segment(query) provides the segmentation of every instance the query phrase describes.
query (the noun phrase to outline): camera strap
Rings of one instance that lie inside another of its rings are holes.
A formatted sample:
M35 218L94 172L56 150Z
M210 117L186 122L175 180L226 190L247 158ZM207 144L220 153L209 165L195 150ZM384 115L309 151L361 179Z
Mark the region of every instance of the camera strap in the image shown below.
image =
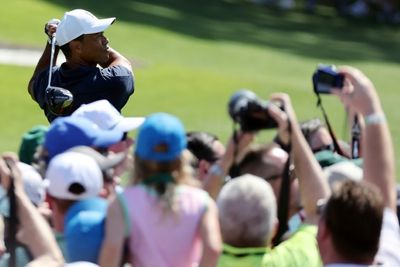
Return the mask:
M354 118L353 125L351 131L352 136L351 151L352 158L355 159L360 158L361 154L361 140L360 142L361 136L361 127L357 115L355 115Z
M238 135L238 131L235 126L235 122L233 125L233 140L235 145L234 146L233 157L233 161L231 166L229 170L229 176L232 178L234 178L238 176L239 174L239 167L237 163L236 162L236 158L238 154L238 142L239 144Z
M289 143L285 146L285 150L280 143L280 145L288 154L288 158L285 164L281 178L282 179L280 188L280 192L278 202L278 206L277 215L279 223L278 230L276 235L272 241L275 247L282 242L285 234L289 229L288 225L290 200L291 180L290 174L291 158L291 138L292 134L291 127L291 123L289 120L288 126L288 130L290 138Z
M291 162L290 151L289 156L285 164L281 179L282 179L280 189L280 193L278 201L278 206L277 215L279 223L278 228L277 234L275 236L272 241L275 247L276 246L283 241L284 234L289 230L288 224L289 214L288 216L289 210L291 181L290 176L290 168Z
M319 107L322 111L324 119L328 129L328 131L333 141L334 149L339 155L345 156L339 145L336 137L334 133L332 128L325 110L322 104L322 100L319 94L317 93L316 92L317 98L317 107Z
M9 166L11 174L10 185L8 192L8 194L10 205L10 213L8 231L7 249L10 255L8 267L15 267L16 265L16 253L17 241L16 237L17 231L17 226L18 222L17 215L17 204L15 192L14 177L14 175L11 166Z

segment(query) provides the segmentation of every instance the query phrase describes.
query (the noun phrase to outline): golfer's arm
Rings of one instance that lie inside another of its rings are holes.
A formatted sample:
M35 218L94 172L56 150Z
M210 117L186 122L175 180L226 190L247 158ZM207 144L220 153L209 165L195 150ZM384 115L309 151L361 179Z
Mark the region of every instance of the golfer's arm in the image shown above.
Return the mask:
M131 71L132 71L132 67L131 64L127 58L126 58L121 54L112 48L110 47L108 51L109 53L109 59L106 63L102 64L99 65L104 68L107 67L119 65L121 65L127 68Z
M33 74L28 84L28 91L32 98L33 99L35 100L33 90L33 85L38 74L45 69L49 67L50 63L51 53L51 45L47 43L46 42L46 46L36 66ZM59 49L57 46L55 48L54 61L53 63L55 66L57 58L59 50Z

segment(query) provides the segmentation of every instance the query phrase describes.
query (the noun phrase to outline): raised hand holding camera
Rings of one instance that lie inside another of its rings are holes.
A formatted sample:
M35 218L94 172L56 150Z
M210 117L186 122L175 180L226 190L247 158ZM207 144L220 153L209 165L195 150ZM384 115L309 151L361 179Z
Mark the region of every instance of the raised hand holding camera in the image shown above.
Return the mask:
M278 103L280 102L275 103L271 101L262 100L253 92L247 89L243 89L234 93L231 97L229 101L228 107L229 113L234 122L236 122L240 125L242 132L252 132L264 129L269 129L276 128L278 125L276 121L270 116L269 112L269 108L274 105L282 109L284 108Z
M345 106L351 108L355 112L360 113L365 116L373 113L382 112L380 101L375 88L373 84L367 76L359 70L355 68L347 66L343 66L339 68L340 72L344 75L345 79L345 84L342 90L333 89L332 93L340 97L341 100Z
M327 65L319 64L316 71L314 73L312 77L314 92L317 94L330 94L332 88L337 88L341 89L343 87L344 83L344 75L338 71L334 65Z

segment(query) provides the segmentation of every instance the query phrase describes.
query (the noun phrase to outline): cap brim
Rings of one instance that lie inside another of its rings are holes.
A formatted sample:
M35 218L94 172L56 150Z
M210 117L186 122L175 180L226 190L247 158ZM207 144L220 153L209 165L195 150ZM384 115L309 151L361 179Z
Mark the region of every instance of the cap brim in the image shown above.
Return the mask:
M114 16L113 18L99 19L98 22L89 29L88 29L83 33L87 34L91 34L105 31L111 24L113 24L116 19Z
M128 132L137 128L141 126L145 120L145 118L143 117L125 117L113 128L124 132Z
M107 156L104 156L92 148L85 146L79 146L71 148L67 152L72 151L77 152L88 156L94 159L102 171L108 170L109 169L119 164L123 161L126 156L125 153L121 153L111 154Z
M123 136L123 132L119 130L114 129L112 130L105 130L97 129L98 131L95 136L97 136L96 137L93 143L93 146L104 148L109 147L109 146L117 143L120 142Z

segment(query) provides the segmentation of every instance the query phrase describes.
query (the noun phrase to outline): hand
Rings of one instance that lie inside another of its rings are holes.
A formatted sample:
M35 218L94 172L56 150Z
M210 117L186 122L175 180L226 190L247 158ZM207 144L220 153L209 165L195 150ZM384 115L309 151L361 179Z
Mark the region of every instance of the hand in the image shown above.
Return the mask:
M223 160L226 164L228 168L235 162L240 161L241 158L250 144L251 144L254 139L255 135L255 133L247 132L242 132L238 131L240 132L236 132L236 136L237 140L235 142L235 134L229 139L224 156L222 158ZM235 154L236 151L236 156Z
M58 25L60 22L60 20L58 19L52 18L54 19L49 20L45 25L44 31L46 35L47 35L50 40L56 32Z
M284 108L284 112L277 107L271 105L269 108L269 113L272 118L277 122L278 126L278 134L279 138L283 143L288 144L290 139L289 125L294 125L294 123L297 123L297 119L295 113L293 109L289 95L282 93L273 93L270 98L271 101L276 101L281 102Z
M344 105L349 108L356 113L360 113L365 116L374 113L382 111L379 98L377 94L374 86L367 76L357 69L349 66L343 66L339 68L339 72L343 74L345 78L344 85L342 89L335 88L331 90L332 94L339 96Z
M13 153L5 153L1 156L0 161L0 167L1 185L4 189L7 192L11 184L11 179L13 179L15 188L15 190L24 190L23 187L22 176L20 171L17 166L17 162L18 162L17 156Z
M289 128L289 122L288 117L285 112L281 110L281 109L274 105L270 105L268 108L268 112L271 117L277 122L278 126L278 136L279 140L284 144L281 145L288 145L290 140L290 134L288 130Z

